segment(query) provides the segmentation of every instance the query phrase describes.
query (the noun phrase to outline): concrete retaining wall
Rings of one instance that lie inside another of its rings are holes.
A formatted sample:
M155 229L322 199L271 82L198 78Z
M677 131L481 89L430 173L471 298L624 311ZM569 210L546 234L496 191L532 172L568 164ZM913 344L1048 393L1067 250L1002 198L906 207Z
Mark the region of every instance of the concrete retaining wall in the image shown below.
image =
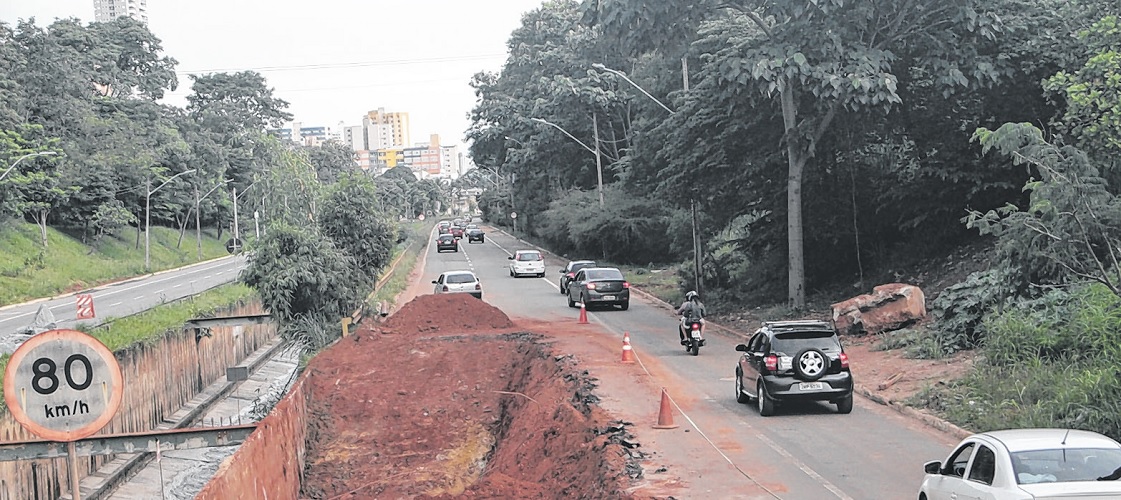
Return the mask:
M225 377L225 368L236 365L277 335L274 324L249 327L211 328L211 337L204 337L196 344L194 330L183 329L170 332L150 344L135 346L115 353L123 374L124 392L121 406L115 417L99 434L152 431L167 415L173 414L206 386ZM70 489L65 459L12 462L0 462L0 499L55 500ZM5 411L0 417L0 440L8 442L38 440L36 436L27 432ZM115 457L109 456L82 458L78 473L84 478ZM235 307L219 312L219 316L263 314L261 306L255 303Z
M304 375L299 380L270 413L267 417L260 421L257 428L232 456L222 463L215 475L195 498L199 500L220 500L248 498L267 499L298 499L305 464L308 426L308 405L311 395Z

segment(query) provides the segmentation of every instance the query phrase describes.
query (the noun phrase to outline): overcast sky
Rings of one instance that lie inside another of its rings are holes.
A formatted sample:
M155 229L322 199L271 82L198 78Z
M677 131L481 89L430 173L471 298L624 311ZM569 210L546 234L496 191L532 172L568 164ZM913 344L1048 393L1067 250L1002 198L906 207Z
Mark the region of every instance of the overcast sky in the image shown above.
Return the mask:
M382 107L389 111L409 112L412 142L427 141L430 133L440 134L442 144L462 143L475 97L468 81L478 71L499 71L506 57L506 40L519 25L523 14L541 5L539 0L147 0L149 27L162 41L164 53L178 61L180 87L166 99L171 104L185 106L190 83L186 73L253 70L263 74L276 95L290 103L289 112L305 126L359 125L365 112ZM55 18L76 17L87 23L93 21L93 0L0 0L0 21L13 25L17 20L34 17L38 26L49 25Z

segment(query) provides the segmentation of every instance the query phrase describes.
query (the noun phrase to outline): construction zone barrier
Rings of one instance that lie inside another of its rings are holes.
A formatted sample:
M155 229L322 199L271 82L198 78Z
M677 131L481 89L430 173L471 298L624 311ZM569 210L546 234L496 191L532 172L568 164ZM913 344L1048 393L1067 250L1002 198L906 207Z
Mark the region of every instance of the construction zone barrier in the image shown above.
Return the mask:
M587 324L589 323L587 315L586 306L582 301L580 304L580 312L578 320L578 324Z
M635 361L633 350L629 338L629 333L624 331L621 360L622 363L634 363Z
M664 388L662 387L660 407L657 423L653 428L658 429L673 429L679 427L674 423L671 403L668 394Z

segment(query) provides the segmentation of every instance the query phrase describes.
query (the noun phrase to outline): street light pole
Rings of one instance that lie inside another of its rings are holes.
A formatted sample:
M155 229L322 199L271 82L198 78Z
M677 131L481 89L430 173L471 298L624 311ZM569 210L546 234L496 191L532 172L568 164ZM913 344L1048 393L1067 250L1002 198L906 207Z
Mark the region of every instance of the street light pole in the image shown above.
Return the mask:
M625 74L620 71L609 68L600 63L596 63L591 66L596 70L606 71L615 75L623 79L633 86L664 109L671 114L675 113L675 111L671 109L640 86L628 78Z
M145 206L146 210L145 219L145 271L150 270L150 199L153 194L176 178L186 174L192 173L196 171L194 168L175 175L171 177L154 189L151 189L151 180L150 173L146 178L146 201Z
M0 180L3 180L22 160L33 157L57 155L59 153L52 151L43 151L39 152L31 153L23 155L19 158L0 175Z
M198 260L202 260L201 230L200 205L201 200L204 199L214 192L220 187L227 183L232 181L232 179L225 179L212 188L205 194L200 197L199 194L197 184L195 187L195 192L196 202L195 206L196 226L196 230L197 252Z
M554 127L579 144L585 149L595 155L597 164L597 172L599 199L601 208L604 208L601 155L599 148L600 142L599 140L597 115L593 112L593 123L594 139L597 146L593 149L575 137L567 131L558 125L540 118L531 118L531 120L545 124Z

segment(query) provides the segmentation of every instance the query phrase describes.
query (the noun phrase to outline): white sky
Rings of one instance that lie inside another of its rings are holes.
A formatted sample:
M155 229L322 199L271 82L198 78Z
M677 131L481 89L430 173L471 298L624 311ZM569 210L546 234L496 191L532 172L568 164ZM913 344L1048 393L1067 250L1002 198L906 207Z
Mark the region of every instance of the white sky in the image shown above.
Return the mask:
M164 54L178 60L180 88L164 100L185 107L190 83L186 72L257 70L264 75L276 96L290 102L289 112L305 126L359 125L365 112L382 107L389 111L409 112L411 141L426 142L430 133L440 134L441 144L462 144L475 98L468 81L478 71L499 71L506 58L506 42L512 31L520 26L521 16L543 3L537 0L147 0L149 27L162 41ZM10 25L33 16L38 26L48 26L55 18L78 17L85 24L93 20L93 0L0 0L0 20Z

